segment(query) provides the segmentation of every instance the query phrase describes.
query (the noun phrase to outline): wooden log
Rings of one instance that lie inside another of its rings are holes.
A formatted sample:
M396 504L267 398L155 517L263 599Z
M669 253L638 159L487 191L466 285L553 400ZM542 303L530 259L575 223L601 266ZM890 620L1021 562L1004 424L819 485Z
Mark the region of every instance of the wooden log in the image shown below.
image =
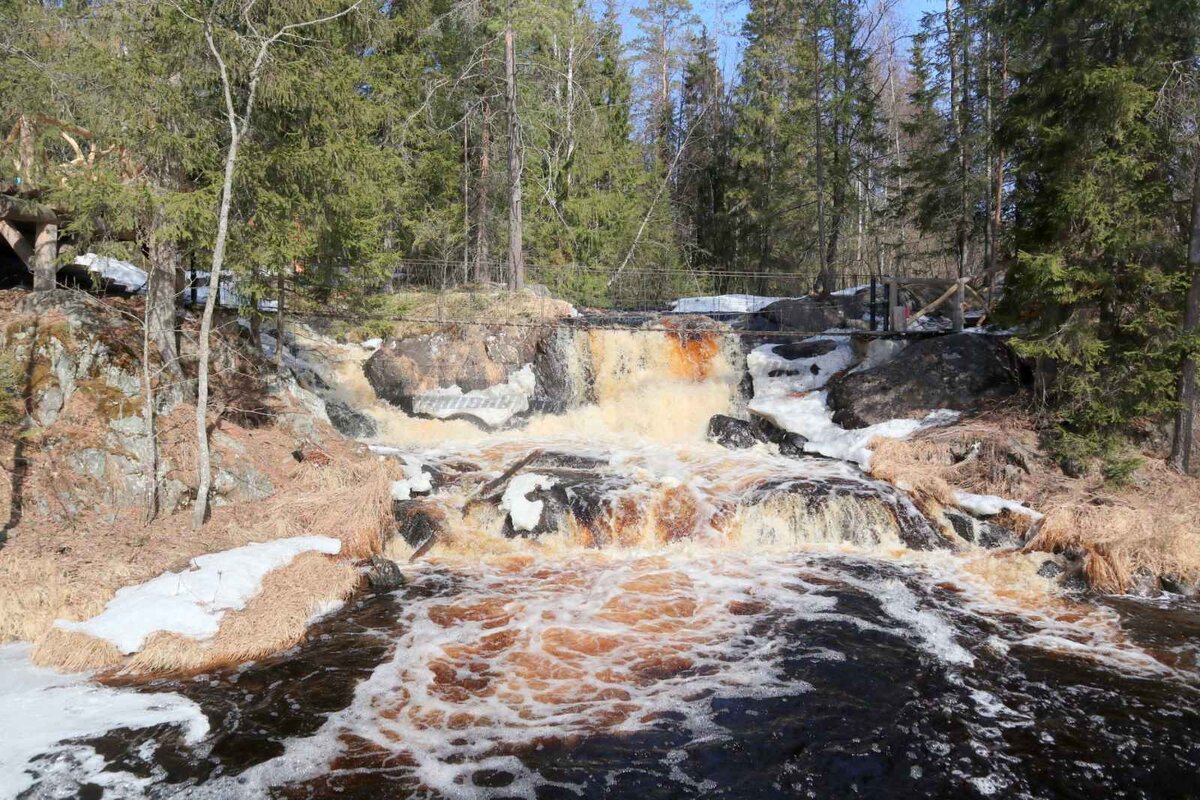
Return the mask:
M0 234L29 270L34 271L35 257L34 249L22 233L8 221L0 218Z
M938 307L950 297L959 292L961 285L957 280L953 285L931 302L911 316L915 320L932 311ZM961 312L961 304L960 306L960 314Z
M44 205L23 199L5 195L0 195L0 218L15 222L22 222L44 224L50 223L57 224L58 218L53 209Z
M33 269L34 276L33 285L34 291L48 291L55 288L57 271L57 224L40 224L37 229Z

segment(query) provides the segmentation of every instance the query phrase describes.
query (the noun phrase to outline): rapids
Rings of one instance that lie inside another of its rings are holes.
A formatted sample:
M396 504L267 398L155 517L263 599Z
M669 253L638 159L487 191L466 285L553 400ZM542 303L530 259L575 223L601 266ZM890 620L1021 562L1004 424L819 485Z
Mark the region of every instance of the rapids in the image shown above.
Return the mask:
M420 509L440 529L430 550L409 564L418 542L395 537L387 553L401 564L407 585L391 594L365 595L315 624L307 642L275 658L239 668L136 685L138 692L176 692L202 708L213 732L197 746L168 725L109 733L86 742L115 769L146 778L146 792L155 797L403 798L948 797L1196 797L1200 757L1200 608L1116 598L1103 605L1067 595L1038 573L1039 557L991 552L951 539L900 492L839 461L784 457L770 444L733 452L703 440L709 416L742 410L743 349L731 336L580 330L564 343L575 397L567 414L537 416L509 430L486 432L463 420L417 420L375 402L351 363L343 388L379 422L378 457L403 457L415 497L399 508ZM499 475L525 457L531 495L523 500L537 525L522 525L500 503ZM60 797L95 790L66 781L61 765L31 796Z

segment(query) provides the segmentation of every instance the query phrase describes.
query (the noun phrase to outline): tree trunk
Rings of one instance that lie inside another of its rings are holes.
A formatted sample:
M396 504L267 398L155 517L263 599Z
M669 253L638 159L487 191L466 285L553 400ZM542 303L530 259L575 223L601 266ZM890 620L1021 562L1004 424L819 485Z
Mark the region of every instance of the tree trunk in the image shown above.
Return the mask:
M475 283L486 284L493 280L491 270L488 231L489 190L491 170L490 154L491 150L491 109L489 100L484 96L481 108L482 118L480 138L479 173L476 195L475 217Z
M284 351L285 309L285 300L286 278L285 273L281 271L277 279L277 295L275 329L276 346L274 356L274 364L277 374L283 375L284 366L283 355Z
M240 134L234 130L228 147L218 217L218 225L209 272L208 291L202 314L197 350L197 396L195 420L197 441L197 463L198 483L192 522L195 529L201 527L206 519L211 478L211 461L207 427L207 417L209 394L209 368L212 321L219 291L219 282L227 244L233 181L240 141Z
M952 125L957 140L960 199L960 213L956 224L955 237L957 276L961 278L965 273L966 227L966 173L963 107L959 102L959 90L960 82L954 25L952 0L945 0L944 20L947 36L948 67L950 82L949 102Z
M1179 379L1178 396L1180 407L1176 415L1170 464L1176 470L1187 473L1192 471L1192 450L1197 409L1196 360L1190 355L1182 359ZM1184 336L1194 336L1200 329L1200 139L1194 153L1191 224L1188 259L1191 281L1186 302L1183 330Z
M512 2L510 1L504 35L505 52L506 86L505 98L508 127L509 216L509 237L508 250L509 284L511 289L518 290L523 288L525 280L525 266L523 252L523 236L521 198L522 160L519 139L519 121L517 111L517 94Z
M158 351L162 364L163 371L178 379L181 375L177 348L176 299L176 276L182 269L182 257L176 244L160 236L157 228L151 232L149 244L150 271L146 295L146 324L150 341Z
M814 69L813 102L815 129L815 153L819 270L818 289L821 295L826 296L832 291L832 276L828 257L825 226L825 209L824 150L821 99L822 83L822 59L819 28L814 27Z
M34 251L33 280L33 291L46 291L54 289L56 284L57 264L57 251L58 229L56 224L46 223L37 225Z
M151 366L151 354L152 342L156 347L160 345L155 339L156 309L152 301L157 293L161 294L160 285L166 283L168 290L173 289L175 275L168 273L164 275L152 262L147 284L143 321L142 363L143 403L143 421L149 441L149 447L145 472L147 481L144 520L148 523L154 520L158 513L158 446L155 416L155 399ZM167 368L167 363L164 358L162 367ZM174 309L172 304L171 310L173 322ZM175 342L171 337L171 346Z

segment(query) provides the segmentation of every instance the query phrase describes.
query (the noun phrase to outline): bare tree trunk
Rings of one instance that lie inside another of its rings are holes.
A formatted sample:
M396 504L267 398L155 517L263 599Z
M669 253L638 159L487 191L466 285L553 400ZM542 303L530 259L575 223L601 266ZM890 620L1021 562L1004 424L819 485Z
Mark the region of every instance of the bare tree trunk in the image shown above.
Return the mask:
M815 153L819 270L818 288L821 295L826 296L833 291L833 280L827 247L825 223L825 196L823 126L821 97L822 87L822 59L819 27L814 27L813 37L814 47L814 69L813 102L815 129Z
M161 359L163 371L178 379L182 374L179 363L177 344L176 304L177 300L175 287L177 274L182 270L182 258L177 246L160 234L161 221L157 220L149 238L150 271L146 294L146 323L150 340L157 350Z
M469 136L470 132L469 117L464 116L463 123L463 162L462 185L463 219L462 273L461 282L465 284L470 280L470 205L469 198L470 166L470 147Z
M211 460L207 429L207 416L209 393L209 367L212 320L219 290L220 275L223 268L228 237L233 181L241 139L250 129L257 88L270 46L290 33L299 29L331 21L352 12L363 0L357 0L354 4L334 14L316 19L282 26L270 37L260 39L255 59L249 71L247 93L240 121L233 102L233 88L226 62L214 39L213 16L217 9L213 7L208 19L202 22L206 44L218 67L224 103L224 111L230 134L218 211L218 224L209 273L208 292L201 320L197 350L197 397L195 418L197 441L197 493L193 515L193 527L198 528L204 524L208 508L208 495L211 484ZM254 0L247 0L242 9L242 17L247 15Z
M508 126L509 217L509 237L508 250L509 284L511 289L518 290L523 288L525 280L525 267L523 251L523 234L521 201L522 157L519 139L520 135L517 108L517 93L512 1L508 6L504 36L505 52L506 86L505 98Z
M158 513L158 489L159 485L158 466L158 445L155 418L155 399L151 366L151 353L152 341L157 348L162 346L155 340L156 310L152 301L156 294L161 294L161 284L166 284L169 292L173 298L174 275L170 273L164 274L152 263L149 275L144 308L142 354L143 408L143 422L149 441L149 448L146 469L147 482L144 518L147 523L153 521ZM165 358L162 363L165 370L169 367ZM175 308L171 305L172 322ZM173 349L173 329L171 343ZM179 369L176 361L175 368Z
M57 263L57 225L52 223L37 224L34 253L34 274L33 287L35 291L46 291L54 289L56 285Z
M235 118L230 115L231 138L227 152L218 217L217 233L210 266L207 296L202 314L197 349L197 395L195 420L197 441L197 463L198 483L193 515L193 528L201 528L206 518L209 492L211 484L211 460L207 427L207 417L209 393L209 368L212 321L219 290L219 282L227 243L233 180L240 141Z
M275 330L276 346L274 356L274 364L277 374L283 375L284 366L283 355L284 351L285 309L285 301L286 279L285 273L281 271L277 279L277 296Z
M1182 359L1178 389L1179 410L1176 415L1170 465L1180 472L1189 473L1192 468L1192 453L1195 421L1197 410L1196 360L1191 355ZM1187 297L1183 327L1183 336L1194 336L1200 328L1200 141L1198 139L1194 153L1191 224L1188 259L1191 281Z
M477 188L475 213L476 217L475 230L476 243L475 260L475 281L480 284L485 284L494 279L491 272L488 231L489 190L491 171L490 153L491 149L491 111L489 99L485 96L482 101L482 111L479 178Z
M952 0L945 0L945 26L947 35L948 66L950 78L950 88L949 101L953 126L957 140L960 199L959 217L956 224L956 251L957 277L963 277L966 269L966 250L968 203L967 188L966 139L967 90L965 76L959 75L957 48L958 40L955 35Z

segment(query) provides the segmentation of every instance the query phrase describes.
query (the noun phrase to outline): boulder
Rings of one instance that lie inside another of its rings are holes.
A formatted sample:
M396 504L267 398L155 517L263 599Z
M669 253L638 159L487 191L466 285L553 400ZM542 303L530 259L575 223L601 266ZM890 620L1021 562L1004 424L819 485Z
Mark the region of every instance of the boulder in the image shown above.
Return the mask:
M935 409L972 410L989 401L1011 396L1019 389L1012 351L998 338L985 335L964 333L927 339L911 344L886 363L869 369L835 376L828 385L828 402L833 411L833 420L845 428L860 428L894 419L921 416Z
M1009 528L991 520L979 519L958 510L946 508L942 511L946 519L961 538L978 546L990 549L998 549L1019 548L1022 543L1021 538Z
M352 407L344 401L334 399L325 401L326 412L330 421L334 428L344 435L351 438L369 438L377 435L377 427L375 421L370 417Z
M491 330L482 326L468 325L461 328L390 341L374 353L364 364L364 373L378 397L408 410L415 395L457 385L463 392L486 389L506 382L510 374L533 362L539 342L545 331L534 328L508 328Z
M766 417L755 414L751 416L753 423L769 442L778 446L780 454L789 457L799 457L812 454L807 454L804 448L807 438L799 434L785 430Z
M744 449L767 441L767 437L761 429L752 422L721 414L717 414L710 418L708 425L707 434L708 439L728 449Z
M372 590L378 593L382 593L394 591L405 586L406 582L404 577L396 563L381 556L376 555L371 557L366 573L368 582Z
M752 330L785 330L819 332L834 328L856 327L861 326L865 307L857 296L834 296L824 299L819 299L811 296L778 300L749 316L743 325Z

